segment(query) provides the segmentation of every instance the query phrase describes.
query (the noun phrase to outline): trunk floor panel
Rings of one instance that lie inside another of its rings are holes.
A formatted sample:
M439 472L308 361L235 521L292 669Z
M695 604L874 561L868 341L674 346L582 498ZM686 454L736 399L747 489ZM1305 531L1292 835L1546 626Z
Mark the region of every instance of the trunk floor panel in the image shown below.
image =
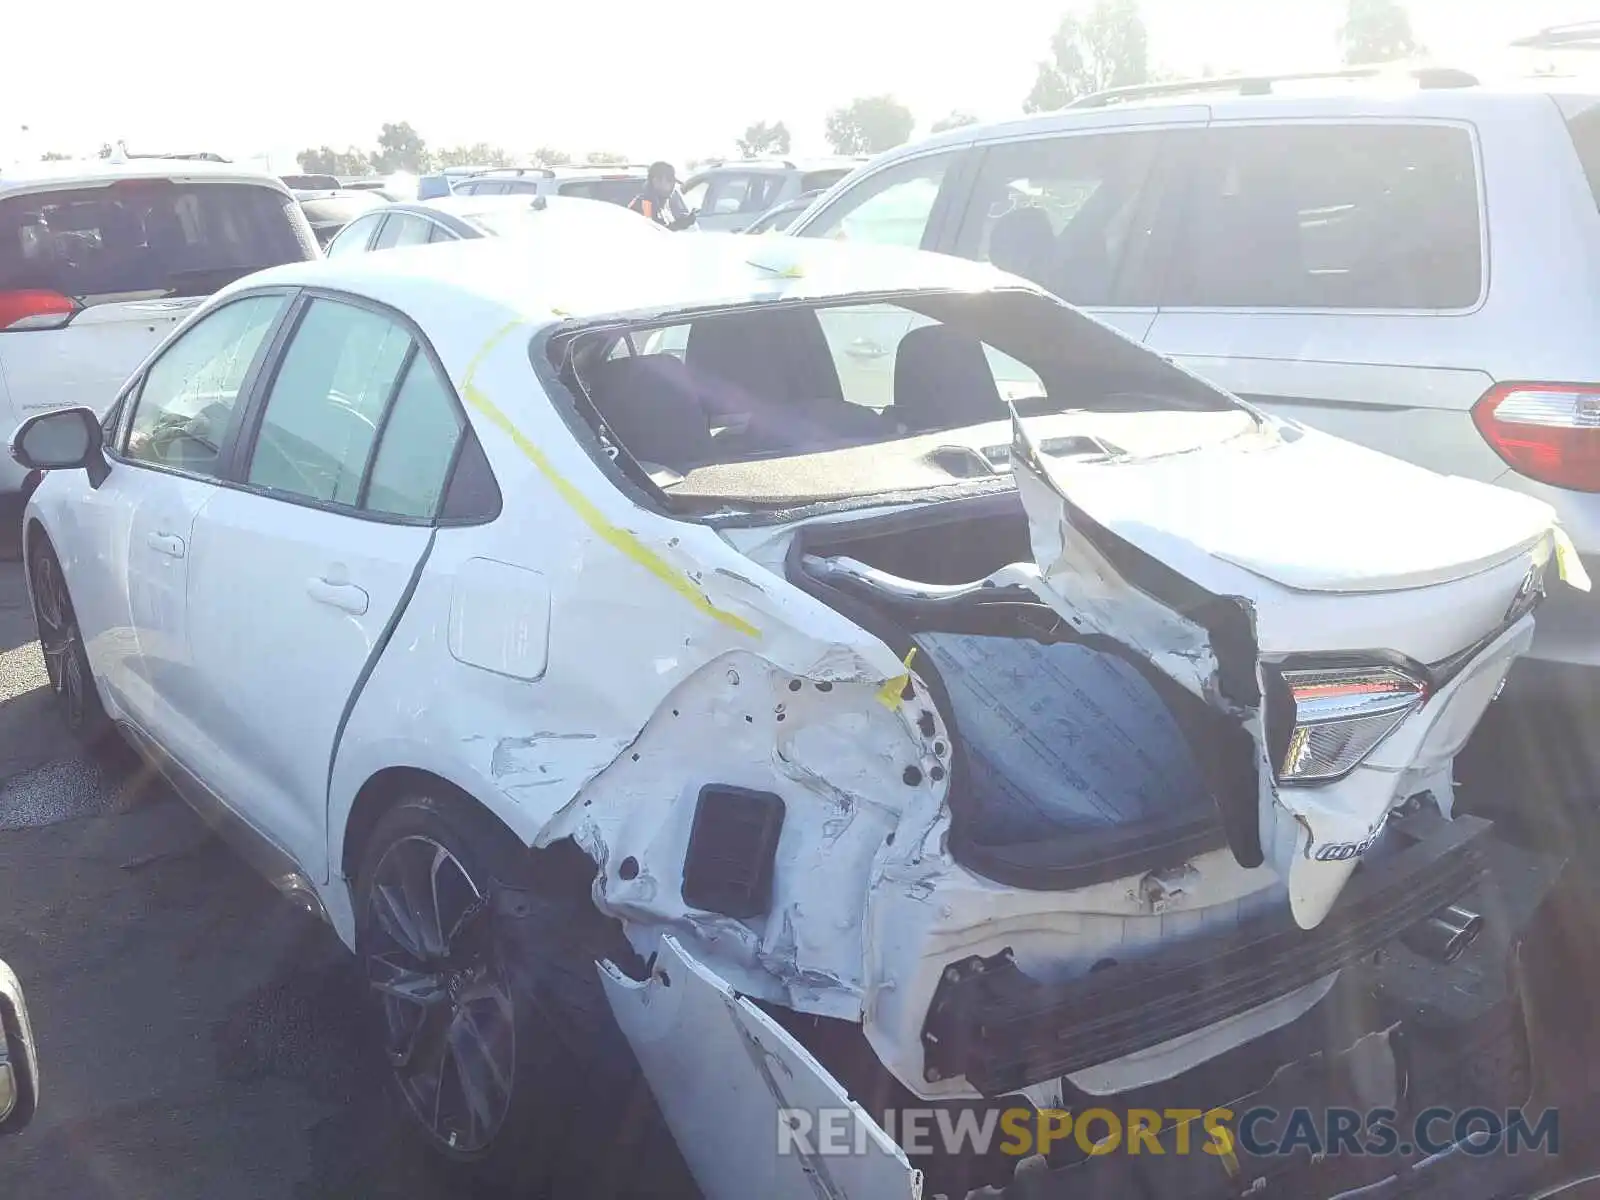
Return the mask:
M1191 815L1199 820L1216 811L1182 734L1160 697L1130 665L1113 656L1070 643L1044 644L1025 639L921 631L914 639L936 666L947 691L966 760L966 799L975 839L993 845L1021 842L1074 830L1095 831Z

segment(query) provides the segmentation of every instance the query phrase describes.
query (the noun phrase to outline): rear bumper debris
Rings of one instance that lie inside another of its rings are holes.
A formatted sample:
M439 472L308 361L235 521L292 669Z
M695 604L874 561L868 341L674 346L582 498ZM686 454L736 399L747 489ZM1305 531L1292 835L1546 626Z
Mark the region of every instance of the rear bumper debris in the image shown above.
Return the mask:
M1327 920L1311 931L1298 928L1287 911L1273 911L1222 936L1185 943L1181 952L1096 973L1063 984L1047 985L1025 975L1007 953L965 960L948 969L929 1008L922 1035L928 1069L943 1078L963 1076L985 1096L995 1096L1090 1067L1202 1029L1276 999L1367 956L1474 887L1484 871L1477 843L1490 824L1470 816L1447 822L1433 813L1394 822L1395 832L1411 836L1413 844L1382 861L1362 865Z

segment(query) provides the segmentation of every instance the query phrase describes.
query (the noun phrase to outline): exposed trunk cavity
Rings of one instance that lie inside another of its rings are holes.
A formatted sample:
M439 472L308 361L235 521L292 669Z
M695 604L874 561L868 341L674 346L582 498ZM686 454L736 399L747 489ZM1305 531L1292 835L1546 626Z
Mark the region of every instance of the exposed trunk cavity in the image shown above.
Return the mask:
M1248 711L1230 701L1200 629L1188 672L1163 670L1149 653L1087 620L1069 620L1043 599L1036 541L1021 496L1007 493L865 520L805 527L790 546L789 579L886 641L927 685L951 730L951 854L966 867L996 882L1032 890L1068 890L1180 864L1227 843L1246 868L1263 861L1257 830L1258 749L1243 720ZM1197 629L1191 612L1147 593L1142 598L1156 615L1169 611L1174 628Z

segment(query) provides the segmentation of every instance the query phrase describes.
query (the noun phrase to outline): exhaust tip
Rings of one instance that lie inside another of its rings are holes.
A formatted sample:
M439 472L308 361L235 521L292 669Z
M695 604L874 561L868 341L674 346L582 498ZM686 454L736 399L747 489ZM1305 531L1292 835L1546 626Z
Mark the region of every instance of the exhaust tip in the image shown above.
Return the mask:
M1484 923L1481 915L1456 905L1452 905L1432 915L1405 932L1401 939L1413 952L1441 963L1447 964L1455 962L1482 932Z

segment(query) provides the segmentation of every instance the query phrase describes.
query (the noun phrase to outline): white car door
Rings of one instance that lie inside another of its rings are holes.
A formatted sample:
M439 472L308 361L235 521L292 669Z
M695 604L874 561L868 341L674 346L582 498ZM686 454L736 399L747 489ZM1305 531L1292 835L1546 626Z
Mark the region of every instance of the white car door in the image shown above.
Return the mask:
M212 785L307 872L319 878L326 863L326 799L331 760L343 721L404 606L431 543L432 523L463 421L441 372L406 324L391 313L355 301L317 296L305 301L254 419L254 442L240 453L237 485L220 490L197 516L189 543L190 644L206 700L198 719L221 752L212 767Z
M211 755L192 720L196 697L187 629L189 540L194 517L215 493L241 400L290 301L287 294L280 292L241 297L206 314L171 343L128 389L109 451L112 469L99 488L86 490L70 519L81 535L63 542L88 547L96 561L68 573L93 666L117 708L191 770Z

